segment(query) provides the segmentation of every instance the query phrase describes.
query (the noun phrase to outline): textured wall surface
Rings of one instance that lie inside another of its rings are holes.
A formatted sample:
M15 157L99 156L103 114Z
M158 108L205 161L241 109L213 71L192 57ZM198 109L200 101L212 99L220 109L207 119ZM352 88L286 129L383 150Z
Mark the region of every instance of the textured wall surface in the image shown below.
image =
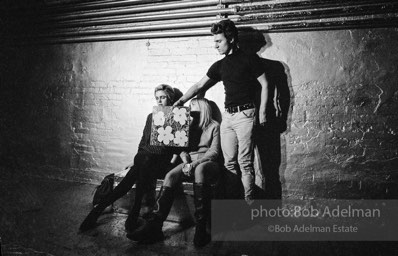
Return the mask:
M183 92L204 75L210 65L220 57L213 48L212 37L181 38L125 41L20 47L5 49L1 52L0 150L2 167L10 172L81 181L96 181L103 173L119 171L131 162L138 146L146 116L155 104L153 97L153 88L162 82L180 88ZM285 196L311 198L315 197L334 198L390 198L397 195L398 169L397 129L398 121L398 74L397 70L398 54L398 29L381 29L350 30L284 33L266 35L268 43L260 53L262 57L277 60L284 64L288 76L292 103L287 132L281 134L282 152L282 162L280 170ZM206 95L222 108L224 95L223 86L219 83Z

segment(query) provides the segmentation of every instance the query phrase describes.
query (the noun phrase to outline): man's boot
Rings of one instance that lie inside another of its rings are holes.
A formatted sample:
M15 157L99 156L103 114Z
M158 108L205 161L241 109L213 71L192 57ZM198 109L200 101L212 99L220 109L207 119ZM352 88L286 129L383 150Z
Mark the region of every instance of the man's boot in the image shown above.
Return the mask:
M159 195L158 199L156 203L156 209L153 214L142 227L132 232L127 234L127 237L132 240L142 242L148 243L152 243L163 240L164 236L162 230L163 223L166 219L171 209L174 199L174 189L169 187L162 186Z
M207 244L211 241L211 235L207 232L206 227L207 222L210 218L210 199L211 187L202 183L194 183L194 195L195 213L196 225L194 239L194 246L201 247Z

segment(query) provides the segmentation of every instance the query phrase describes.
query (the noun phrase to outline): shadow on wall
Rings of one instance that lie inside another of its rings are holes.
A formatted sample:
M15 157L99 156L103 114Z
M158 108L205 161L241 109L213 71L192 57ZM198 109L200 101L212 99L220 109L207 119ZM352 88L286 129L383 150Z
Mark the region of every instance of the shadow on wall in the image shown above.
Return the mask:
M294 104L293 91L291 83L290 71L287 65L279 61L261 58L261 60L268 82L269 94L267 106L267 125L264 127L257 127L255 135L265 182L263 191L260 191L260 197L267 199L282 199L282 190L286 191L286 187L282 188L282 184L286 184L284 179L287 164L286 161L286 143L283 136L283 141L281 144L281 133L290 131L292 111L292 107ZM264 34L260 31L250 27L239 29L239 45L242 50L248 53L261 55L272 43L268 35ZM260 99L260 92L258 92L256 102L259 107Z
M7 61L7 68L0 70L2 82L1 105L0 109L2 124L0 128L3 136L2 147L0 151L1 166L7 169L13 175L20 175L41 176L53 178L63 178L61 170L68 169L72 151L66 138L71 137L70 120L68 100L71 89L68 83L75 83L75 78L69 64L62 63L65 58L64 52L57 51L55 47L46 48L42 47L9 47L4 57Z

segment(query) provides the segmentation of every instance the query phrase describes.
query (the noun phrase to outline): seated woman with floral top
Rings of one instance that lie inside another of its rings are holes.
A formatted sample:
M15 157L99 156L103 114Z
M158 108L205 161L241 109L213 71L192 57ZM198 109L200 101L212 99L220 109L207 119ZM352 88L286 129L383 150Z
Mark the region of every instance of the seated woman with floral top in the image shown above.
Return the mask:
M219 123L212 119L212 109L207 99L193 99L190 104L191 112L191 122L189 138L190 138L188 150L181 153L180 156L183 162L170 171L166 175L157 200L157 210L154 211L153 215L143 227L127 235L130 239L147 243L159 241L165 239L162 230L163 223L166 219L170 211L174 198L174 192L183 179L188 178L194 179L194 196L196 227L194 239L195 246L203 246L212 240L206 229L206 225L210 218L210 211L212 190L211 185L216 181L219 171L219 157L221 153L220 144Z

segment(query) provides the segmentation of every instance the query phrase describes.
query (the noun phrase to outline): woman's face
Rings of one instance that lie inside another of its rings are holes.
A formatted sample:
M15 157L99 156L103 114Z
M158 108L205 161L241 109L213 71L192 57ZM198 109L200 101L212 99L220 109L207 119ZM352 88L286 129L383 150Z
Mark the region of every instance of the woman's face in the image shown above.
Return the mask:
M193 124L197 124L199 122L200 116L200 110L198 105L193 103L191 103L190 106L191 125Z
M155 97L156 101L159 107L160 106L169 106L171 105L171 101L170 103L166 93L162 90L158 90L157 92L156 90Z

